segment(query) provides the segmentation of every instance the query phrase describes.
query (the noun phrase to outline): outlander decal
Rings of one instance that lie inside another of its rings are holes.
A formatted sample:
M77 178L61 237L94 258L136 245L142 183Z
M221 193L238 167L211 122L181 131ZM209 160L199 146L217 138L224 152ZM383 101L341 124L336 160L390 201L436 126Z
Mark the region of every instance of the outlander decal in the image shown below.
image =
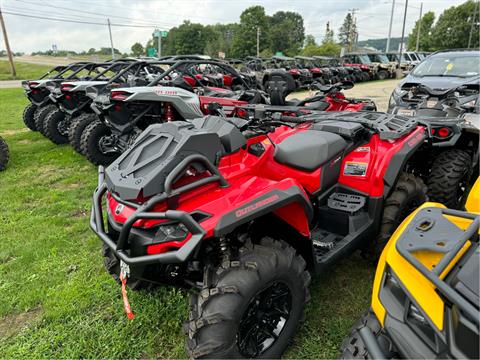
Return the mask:
M235 211L235 216L238 218L246 215L251 212L255 210L271 203L279 199L279 196L276 194L257 202L244 208L239 209Z

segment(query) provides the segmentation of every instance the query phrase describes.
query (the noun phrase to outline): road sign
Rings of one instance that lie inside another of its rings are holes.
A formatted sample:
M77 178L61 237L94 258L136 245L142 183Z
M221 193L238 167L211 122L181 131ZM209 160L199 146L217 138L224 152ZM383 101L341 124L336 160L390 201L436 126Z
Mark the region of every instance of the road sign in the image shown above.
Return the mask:
M151 57L155 57L157 54L157 49L153 48L154 47L150 47L148 48L147 49L147 56Z
M156 29L155 30L153 34L153 36L158 38L159 37L166 38L168 34L168 31L163 31Z

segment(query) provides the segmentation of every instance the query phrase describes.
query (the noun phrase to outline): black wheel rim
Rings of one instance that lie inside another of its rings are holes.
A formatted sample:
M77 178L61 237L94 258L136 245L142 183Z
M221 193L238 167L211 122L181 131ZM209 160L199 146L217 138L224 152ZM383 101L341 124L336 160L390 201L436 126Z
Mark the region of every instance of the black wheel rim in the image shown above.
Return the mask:
M237 344L240 352L244 357L253 358L258 357L273 345L285 327L291 312L292 302L292 298L290 289L285 283L279 282L274 282L266 288L258 292L252 299L242 317L237 335Z

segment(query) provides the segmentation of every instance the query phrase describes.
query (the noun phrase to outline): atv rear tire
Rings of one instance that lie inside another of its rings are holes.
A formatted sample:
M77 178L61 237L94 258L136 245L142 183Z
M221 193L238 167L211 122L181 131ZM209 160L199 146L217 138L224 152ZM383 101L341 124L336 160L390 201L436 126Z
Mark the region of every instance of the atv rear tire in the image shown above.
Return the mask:
M188 332L187 351L190 358L250 358L254 357L279 358L290 343L304 317L304 308L309 299L310 276L306 269L306 264L302 257L296 255L295 250L285 243L264 238L259 245L249 245L241 249L236 261L224 261L219 268L206 268L203 291L191 297L189 322L185 326ZM256 349L250 340L255 340ZM257 336L264 336L260 340Z
M457 149L452 149L441 152L433 162L430 174L427 180L428 194L430 200L444 204L448 208L458 209L462 208L466 200L466 196L468 188L468 183L472 174L472 158L467 152Z
M35 126L35 118L34 120L35 111L37 110L37 106L34 104L30 104L25 107L25 108L23 112L23 121L26 126L31 130L33 131L37 131L36 127Z
M353 325L348 337L341 343L339 359L372 359L372 357L368 351L359 332L360 328L367 327L378 340L382 350L384 350L386 358L391 358L396 355L391 342L382 332L382 329L378 320L372 311L368 311Z
M110 248L103 242L102 250L102 254L104 258L104 265L106 269L116 282L120 284L121 283L120 278L120 263L119 259L115 256ZM139 290L148 289L154 285L148 282L130 277L127 280L127 286L131 289L135 291Z
M50 104L38 108L34 115L35 128L43 135L45 136L44 125L46 117L48 116L50 112L57 110L56 106L52 104Z
M377 74L377 78L380 80L384 80L388 78L388 72L385 70L379 70Z
M6 170L4 169L6 168L8 161L9 163L9 149L5 141L0 136L0 171Z
M378 259L383 249L393 233L403 220L415 209L427 200L426 193L426 187L421 179L411 174L403 173L400 176L394 189L384 203L383 213L379 233L372 245L371 252L374 259Z
M45 119L44 124L44 133L46 137L56 144L64 144L68 143L68 128L65 129L67 120L65 114L61 110L57 108L49 113Z
M94 121L87 126L84 131L81 138L81 145L82 153L84 153L88 160L95 165L100 165L107 166L113 162L120 154L118 153L108 153L104 152L101 148L100 143L104 137L111 135L111 131L103 122L99 121Z
M82 150L81 143L81 138L83 133L87 126L97 120L99 119L95 114L87 113L86 114L82 114L73 120L70 126L68 135L69 141L74 150L81 154L85 155Z

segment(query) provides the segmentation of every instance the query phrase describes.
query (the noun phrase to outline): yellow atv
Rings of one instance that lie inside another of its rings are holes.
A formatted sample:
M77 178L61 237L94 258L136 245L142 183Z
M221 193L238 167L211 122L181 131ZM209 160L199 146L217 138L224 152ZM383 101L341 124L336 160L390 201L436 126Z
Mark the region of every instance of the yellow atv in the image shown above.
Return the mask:
M466 211L451 210L438 203L425 203L406 218L393 235L381 255L374 280L371 308L354 326L351 332L341 345L341 358L346 359L404 358L419 359L448 358L479 358L479 267L480 177L471 190L466 205Z

